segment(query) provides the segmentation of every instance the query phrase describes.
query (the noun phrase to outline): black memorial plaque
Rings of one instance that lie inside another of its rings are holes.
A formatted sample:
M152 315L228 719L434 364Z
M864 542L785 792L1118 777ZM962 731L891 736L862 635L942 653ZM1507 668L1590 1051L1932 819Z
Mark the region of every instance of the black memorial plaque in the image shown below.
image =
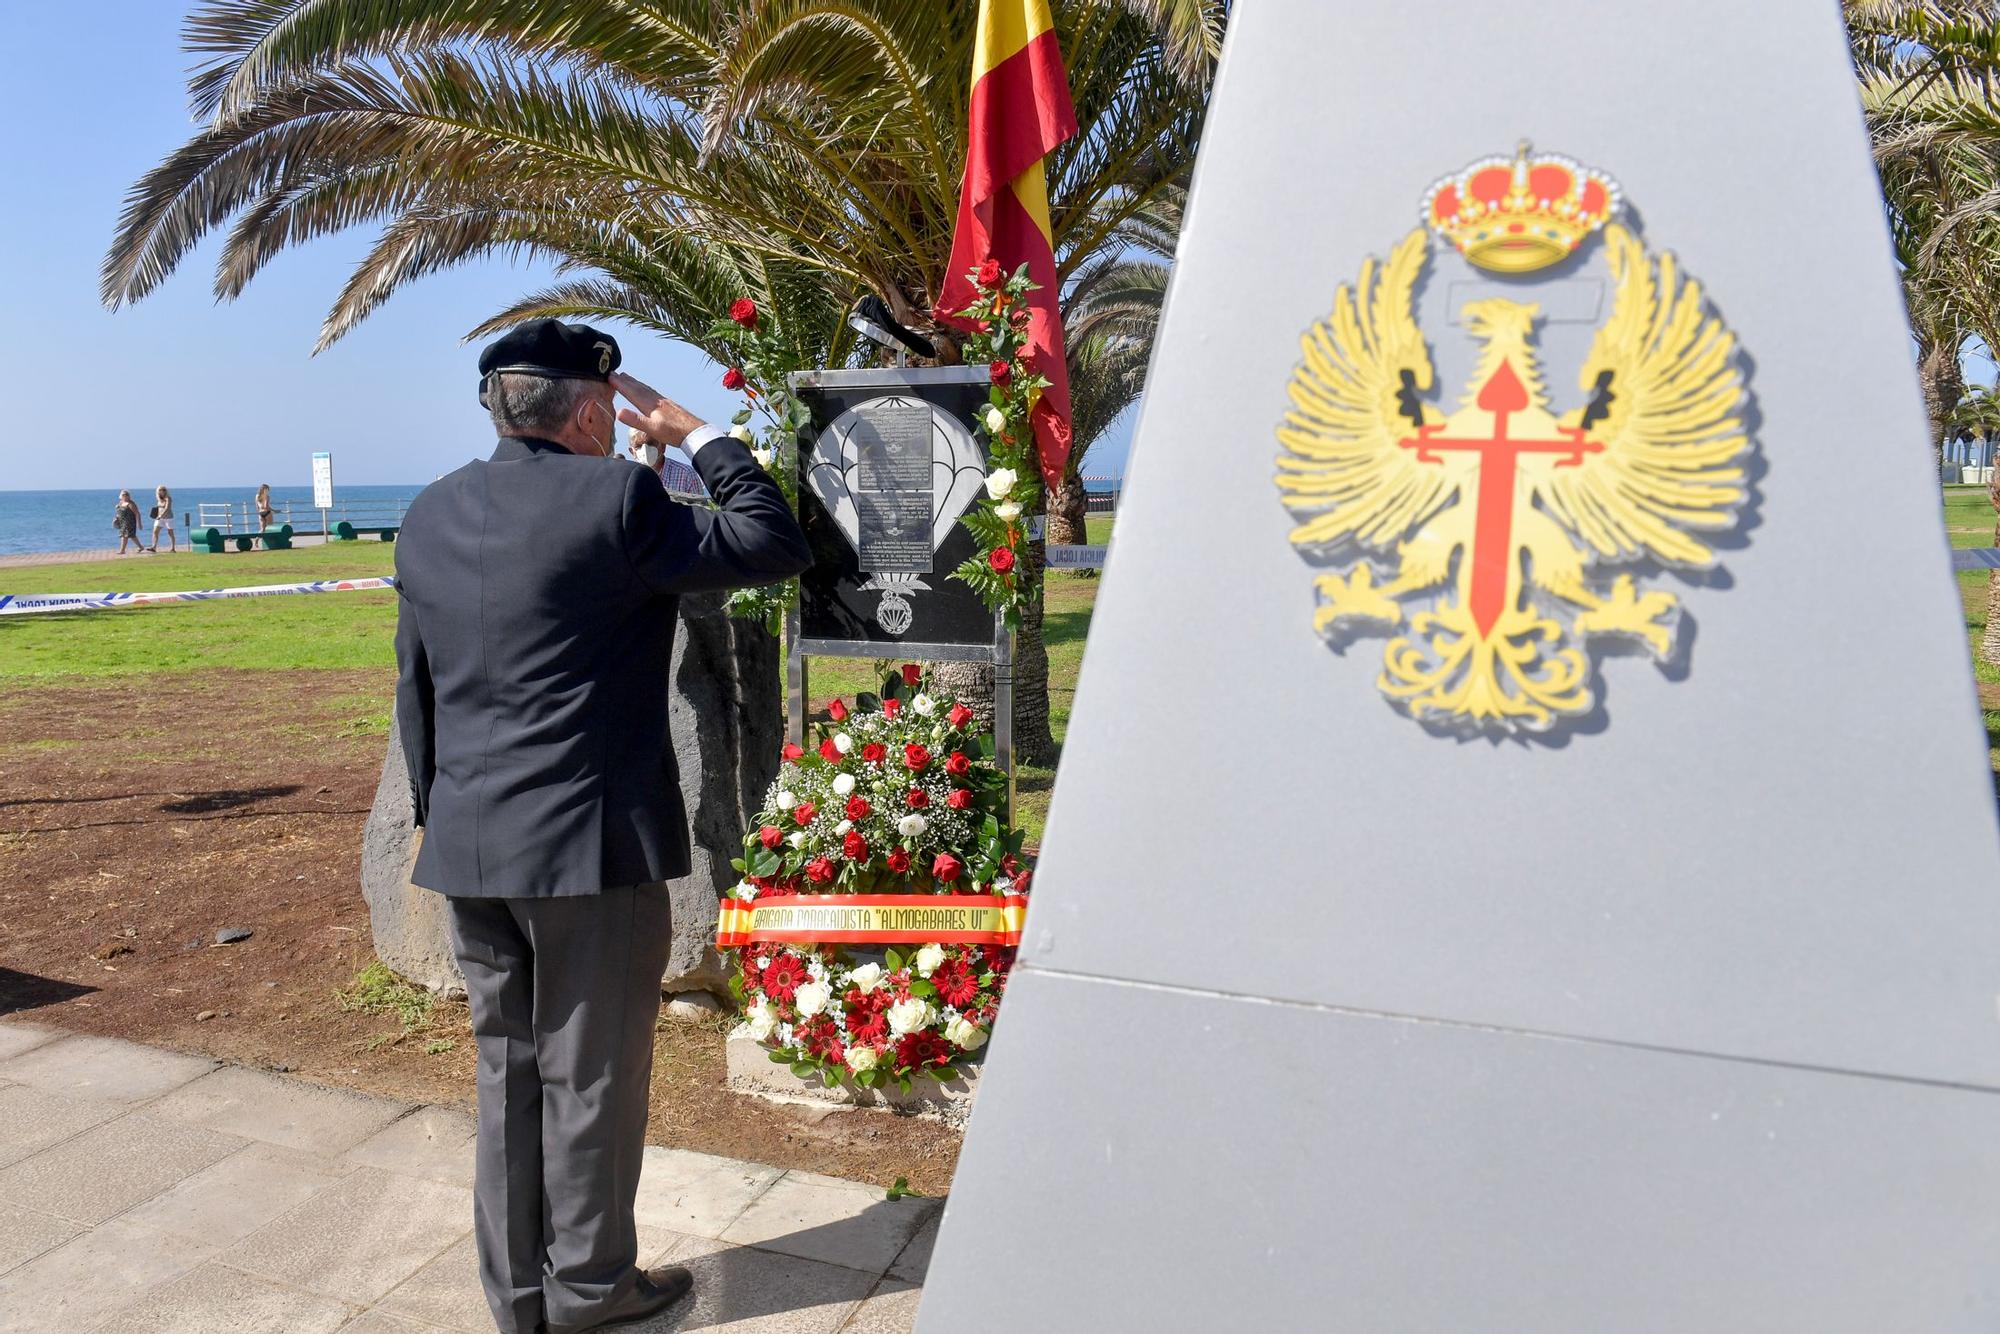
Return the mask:
M990 645L995 621L977 593L950 573L977 552L974 539L957 519L982 493L985 457L973 431L974 415L986 406L988 385L983 367L814 373L800 378L794 387L813 415L799 439L799 512L815 562L799 583L802 637L883 645L883 656L892 656L898 643ZM832 493L832 508L820 490Z

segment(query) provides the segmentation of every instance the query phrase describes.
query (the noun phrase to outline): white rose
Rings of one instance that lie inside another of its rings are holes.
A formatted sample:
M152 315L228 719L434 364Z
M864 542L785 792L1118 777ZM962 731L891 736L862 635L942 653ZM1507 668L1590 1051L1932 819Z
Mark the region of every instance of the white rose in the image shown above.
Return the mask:
M816 981L807 983L796 990L794 1002L800 1016L809 1018L818 1015L825 1009L831 998L831 989L823 982Z
M734 424L730 429L728 433L730 437L746 444L750 444L754 438L747 424Z
M849 975L849 981L852 986L863 994L872 993L881 983L886 973L881 964L871 962L854 968Z
M781 811L790 811L796 806L798 799L795 794L787 790L781 790L778 794L776 801L777 808Z
M874 1048L866 1046L854 1046L847 1049L845 1055L845 1062L849 1069L856 1073L863 1073L875 1068L879 1056Z
M964 1050L970 1051L976 1049L986 1041L987 1035L983 1029L963 1016L955 1017L946 1027L945 1035L953 1044Z
M840 754L844 755L850 752L854 744L850 735L844 732L836 734L833 739L836 749Z
M835 826L833 831L834 835L842 838L853 829L853 823L849 820L844 819Z
M897 829L899 834L906 839L913 839L921 835L927 827L927 820L920 814L914 812L904 815L898 822Z
M759 995L745 1011L745 1018L753 1037L760 1041L768 1039L775 1031L779 1022L779 1015L767 996Z
M753 459L761 469L769 469L774 457L773 451L761 448L752 448Z
M788 835L787 840L790 846L795 849L803 848L806 842L806 834L802 829Z
M1007 421L1005 414L998 407L989 405L985 410L984 421L989 431L993 434L997 435L1006 429Z
M734 896L740 900L753 900L759 894L758 887L746 880L739 881L734 890Z
M985 487L990 499L997 501L1005 497L1011 490L1017 480L1017 475L1012 469L1000 468L990 473L985 480Z
M920 692L911 699L910 706L915 713L921 716L928 717L934 714L938 706L935 700L926 693Z
M1010 523L1019 518L1023 510L1019 503L1012 501L1007 501L995 506L995 514L1004 521Z
M840 773L834 779L832 785L834 792L841 797L846 797L852 794L856 785L856 779L852 774Z
M944 960L945 952L941 945L933 943L925 945L916 953L914 965L918 974L927 979Z
M888 1021L892 1033L901 1036L927 1027L936 1016L932 1006L924 999L913 997L893 1004L888 1009Z

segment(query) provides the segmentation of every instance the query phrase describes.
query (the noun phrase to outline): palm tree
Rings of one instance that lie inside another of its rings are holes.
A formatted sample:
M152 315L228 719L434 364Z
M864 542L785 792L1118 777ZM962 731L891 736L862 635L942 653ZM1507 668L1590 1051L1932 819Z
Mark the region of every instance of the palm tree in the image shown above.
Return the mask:
M234 298L278 251L361 223L380 233L327 314L317 346L333 343L410 281L484 255L529 253L555 262L561 281L500 310L482 330L543 314L624 319L706 347L707 324L734 296L750 294L780 314L809 358L845 365L857 357L840 317L862 293L879 294L903 322L934 333L952 356L957 345L930 310L949 255L967 114L976 0L243 0L209 0L185 25L198 132L132 188L102 272L102 296L110 307L145 297L213 230L230 223L213 281L219 298ZM1185 173L1193 158L1228 0L1056 0L1056 18L1082 132L1052 155L1048 173L1057 263L1065 281L1119 242L1120 228ZM1017 732L1024 757L1050 758L1045 683L1025 680L1042 653L1023 624Z
M1847 15L1861 91L1902 274L1936 467L1941 476L1944 443L1966 408L1962 356L1972 338L2000 348L2000 277L1993 259L2000 248L2000 3L1983 0L1848 0ZM2000 666L2000 573L1988 580L1988 631L1979 650L1986 661ZM1996 541L2000 543L2000 488L1995 488Z

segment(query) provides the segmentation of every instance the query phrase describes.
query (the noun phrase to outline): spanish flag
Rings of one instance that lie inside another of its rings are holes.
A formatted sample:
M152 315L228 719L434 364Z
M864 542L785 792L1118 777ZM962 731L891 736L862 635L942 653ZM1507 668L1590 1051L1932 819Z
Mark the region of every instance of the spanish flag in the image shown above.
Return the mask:
M1043 159L1078 130L1049 0L981 0L973 63L967 152L952 253L936 307L941 318L970 304L978 295L967 274L990 256L1009 274L1025 262L1038 289L1031 293L1025 360L1050 382L1031 414L1043 475L1052 489L1059 484L1071 444L1071 418L1056 266Z

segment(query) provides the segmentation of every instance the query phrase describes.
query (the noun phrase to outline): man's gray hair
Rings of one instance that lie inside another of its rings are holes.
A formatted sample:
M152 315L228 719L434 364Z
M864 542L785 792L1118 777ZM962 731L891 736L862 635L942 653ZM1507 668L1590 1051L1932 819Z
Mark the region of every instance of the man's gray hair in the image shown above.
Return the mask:
M580 398L587 394L590 382L581 379L552 377L516 372L502 372L494 375L488 390L489 411L494 426L502 435L552 435L561 430Z

